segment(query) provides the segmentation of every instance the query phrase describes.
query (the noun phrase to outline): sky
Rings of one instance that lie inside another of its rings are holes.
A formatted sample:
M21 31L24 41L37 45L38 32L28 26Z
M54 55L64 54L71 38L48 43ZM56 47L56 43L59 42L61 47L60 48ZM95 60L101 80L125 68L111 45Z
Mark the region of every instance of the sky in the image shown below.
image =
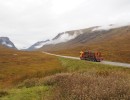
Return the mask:
M110 24L125 23L129 23L130 21L130 0L0 0L0 37L2 36L9 37L11 41L13 41L17 48L22 49L22 48L26 48L38 41L49 39L50 39L57 35L58 33L70 30L85 28L93 26L101 26Z

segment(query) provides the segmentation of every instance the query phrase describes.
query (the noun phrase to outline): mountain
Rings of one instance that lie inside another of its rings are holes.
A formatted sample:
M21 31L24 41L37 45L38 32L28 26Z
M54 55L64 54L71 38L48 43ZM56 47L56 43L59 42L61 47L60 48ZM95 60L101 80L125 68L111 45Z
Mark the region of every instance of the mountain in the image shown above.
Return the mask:
M28 51L38 49L40 48L48 42L51 40L46 40L44 41L40 41L34 44L26 50L30 50Z
M85 37L82 35L87 34L85 35L91 35L88 33L92 33L94 31L92 30L96 28L99 26L94 26L96 27L92 27L84 29L77 30L69 31L62 33L58 34L57 36L53 38L51 42L46 44L41 48L39 49L43 50L42 49L46 51L55 51L64 49L68 48L72 48L73 46L77 44L78 40L80 41L81 40L79 39L83 40L87 37ZM83 37L80 38L80 36L82 36Z
M12 43L8 37L0 37L0 45L10 48L16 49L15 45L13 43L13 41Z
M81 30L76 30L72 31L69 31L60 33L51 40L41 41L38 42L34 44L26 50L35 50L47 45L55 45L60 43L64 43L69 41L75 38L79 35L83 33L82 32Z
M114 61L126 62L130 63L130 43L130 25L124 26L108 25L110 26L103 27L99 27L99 26L83 29L82 29L79 31L83 34L79 34L74 38L66 42L60 42L56 44L51 44L45 45L41 48L38 50L45 51L59 54L75 56L79 56L79 53L82 49L83 51L88 50L98 51L102 52L104 59ZM54 40L56 39L58 38L54 38Z
M48 43L45 45L52 45L50 44L55 45L60 43L64 43L69 41L75 38L79 35L83 33L82 32L81 30L75 30L73 31L68 31L60 33L56 36Z

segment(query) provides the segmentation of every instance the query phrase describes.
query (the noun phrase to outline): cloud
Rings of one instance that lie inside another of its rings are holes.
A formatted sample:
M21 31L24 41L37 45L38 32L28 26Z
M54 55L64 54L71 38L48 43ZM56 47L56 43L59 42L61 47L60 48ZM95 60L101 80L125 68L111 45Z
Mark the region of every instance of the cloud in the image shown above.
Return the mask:
M85 0L52 0L52 5L51 9L52 7L52 12L57 15L66 14L64 13L70 12L74 9L81 5L84 1L85 3Z
M130 10L129 12L130 6L130 0L0 0L0 36L8 36L15 43L18 48L28 47L35 42L42 40L50 39L51 38L60 32L61 32L74 29L86 28L91 26L104 25L119 23L125 23L130 22Z
M46 44L56 44L69 41L70 40L75 38L76 36L77 38L77 34L69 35L69 33L65 33L63 34L59 37L57 38L59 39L52 40Z
M77 35L75 30L75 34L70 35L69 33L65 32L58 37L58 38L50 40L50 41L45 42L41 43L34 47L37 48L35 49L43 47L45 45L53 44L54 45L59 43L66 42L75 38L78 36L78 32ZM79 33L82 34L82 33L83 32Z
M97 31L104 30L108 30L116 28L124 27L128 25L130 25L130 23L119 23L117 24L113 24L101 26L95 28L91 31Z

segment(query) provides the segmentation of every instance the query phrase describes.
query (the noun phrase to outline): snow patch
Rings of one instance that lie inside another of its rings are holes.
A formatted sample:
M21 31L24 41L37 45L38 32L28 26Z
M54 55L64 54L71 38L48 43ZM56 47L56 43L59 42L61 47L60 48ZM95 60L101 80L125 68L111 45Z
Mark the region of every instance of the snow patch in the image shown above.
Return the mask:
M8 44L4 41L3 43L2 41L2 45L3 45L10 47L14 47L10 44Z

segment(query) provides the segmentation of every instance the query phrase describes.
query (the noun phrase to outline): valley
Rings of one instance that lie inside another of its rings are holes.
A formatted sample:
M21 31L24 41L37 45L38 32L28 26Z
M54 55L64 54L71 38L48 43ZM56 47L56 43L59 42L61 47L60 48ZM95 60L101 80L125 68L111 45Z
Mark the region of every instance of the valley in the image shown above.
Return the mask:
M0 0L0 100L130 100L130 0Z
M3 47L1 47L0 52L0 100L30 100L34 99L39 100L55 100L53 99L61 100L61 99L65 100L66 98L69 99L73 100L83 98L100 99L107 98L122 99L129 100L130 88L130 83L129 79L130 75L130 70L129 68L121 67L117 66L117 67L110 65L106 65L99 63L84 61L73 59L67 58L57 57L53 55L49 55L38 51L19 51L10 49Z
M20 50L16 49L15 45L6 37L2 37L0 43L0 100L50 100L85 100L89 99L91 100L100 99L98 100L110 99L121 100L119 99L130 100L130 68L129 70L130 62L130 47L129 43L130 37L130 27L128 26L122 27L114 28L107 30L99 30L98 27L94 27L78 30L64 32L59 34L51 40L41 41L36 43L26 50ZM84 51L88 50L95 51L100 51L105 61L99 62L101 63L96 62L92 62L79 59L79 53L81 50Z

